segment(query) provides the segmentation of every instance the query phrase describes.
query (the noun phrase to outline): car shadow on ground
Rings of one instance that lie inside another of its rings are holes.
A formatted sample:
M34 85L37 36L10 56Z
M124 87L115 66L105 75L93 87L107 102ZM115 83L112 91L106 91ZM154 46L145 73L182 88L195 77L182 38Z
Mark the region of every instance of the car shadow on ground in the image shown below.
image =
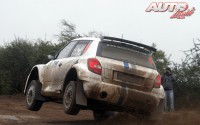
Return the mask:
M93 120L83 120L69 121L61 121L60 120L56 121L47 122L48 124L52 124L55 125L53 124L58 125L98 125L98 123Z
M148 122L145 120L143 121L136 119L122 118L124 119L116 118L111 118L113 119L109 119L101 122L97 122L94 120L83 120L69 121L65 120L67 121L63 120L63 121L58 120L47 122L45 122L49 125L113 125L111 124L118 125L133 125L131 124L140 125L154 125L155 122L153 121L148 121Z

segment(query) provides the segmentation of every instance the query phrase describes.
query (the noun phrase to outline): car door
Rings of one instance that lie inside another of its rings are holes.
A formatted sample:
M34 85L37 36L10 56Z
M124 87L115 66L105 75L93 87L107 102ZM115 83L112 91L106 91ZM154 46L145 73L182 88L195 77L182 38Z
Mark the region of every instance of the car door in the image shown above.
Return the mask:
M86 47L89 43L91 41L78 41L78 42L71 52L69 56L70 57L64 58L59 59L58 66L55 71L55 75L52 77L54 77L53 80L54 87L56 90L54 91L60 91L64 82L66 76L68 72L71 68L78 60L83 53L84 51L87 47Z
M54 85L56 80L55 76L56 72L61 65L60 61L61 59L69 57L71 54L71 52L77 43L77 41L73 41L71 42L64 47L57 55L54 60L52 60L46 64L43 75L43 83L44 81L43 88L42 86L44 92L54 92L55 90Z

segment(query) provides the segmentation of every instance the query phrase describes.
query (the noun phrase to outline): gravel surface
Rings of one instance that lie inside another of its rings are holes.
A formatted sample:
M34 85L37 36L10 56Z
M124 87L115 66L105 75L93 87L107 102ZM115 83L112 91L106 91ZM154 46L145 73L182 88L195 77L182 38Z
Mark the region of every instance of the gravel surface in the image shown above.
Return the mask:
M0 96L0 125L102 125L113 125L111 124L118 125L171 125L200 125L200 111L198 110L183 110L177 111L173 113L164 113L163 119L159 120L140 120L126 113L120 113L117 115L105 121L100 123L96 123L93 119L92 112L87 110L82 110L78 115L74 116L72 116L64 114L63 108L61 104L51 103L45 103L41 109L41 110L37 112L33 112L26 109L25 102L25 96L23 95L16 95L12 96Z

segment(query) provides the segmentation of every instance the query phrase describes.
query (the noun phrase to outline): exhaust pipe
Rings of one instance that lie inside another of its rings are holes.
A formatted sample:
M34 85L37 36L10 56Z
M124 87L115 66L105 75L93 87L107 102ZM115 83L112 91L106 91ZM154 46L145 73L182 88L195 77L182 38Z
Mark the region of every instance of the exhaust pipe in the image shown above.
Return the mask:
M103 98L102 99L107 97L107 92L103 91L101 92L100 92L99 96L101 97L99 98Z

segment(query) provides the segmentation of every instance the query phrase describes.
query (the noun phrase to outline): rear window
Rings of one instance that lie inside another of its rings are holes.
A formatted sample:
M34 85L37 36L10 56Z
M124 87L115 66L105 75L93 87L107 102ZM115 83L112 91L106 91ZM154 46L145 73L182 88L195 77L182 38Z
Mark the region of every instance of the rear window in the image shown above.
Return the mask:
M97 56L108 58L121 61L128 62L132 64L143 66L149 68L154 69L156 68L151 56L148 51L139 48L131 45L127 45L112 43L101 42L98 47Z

